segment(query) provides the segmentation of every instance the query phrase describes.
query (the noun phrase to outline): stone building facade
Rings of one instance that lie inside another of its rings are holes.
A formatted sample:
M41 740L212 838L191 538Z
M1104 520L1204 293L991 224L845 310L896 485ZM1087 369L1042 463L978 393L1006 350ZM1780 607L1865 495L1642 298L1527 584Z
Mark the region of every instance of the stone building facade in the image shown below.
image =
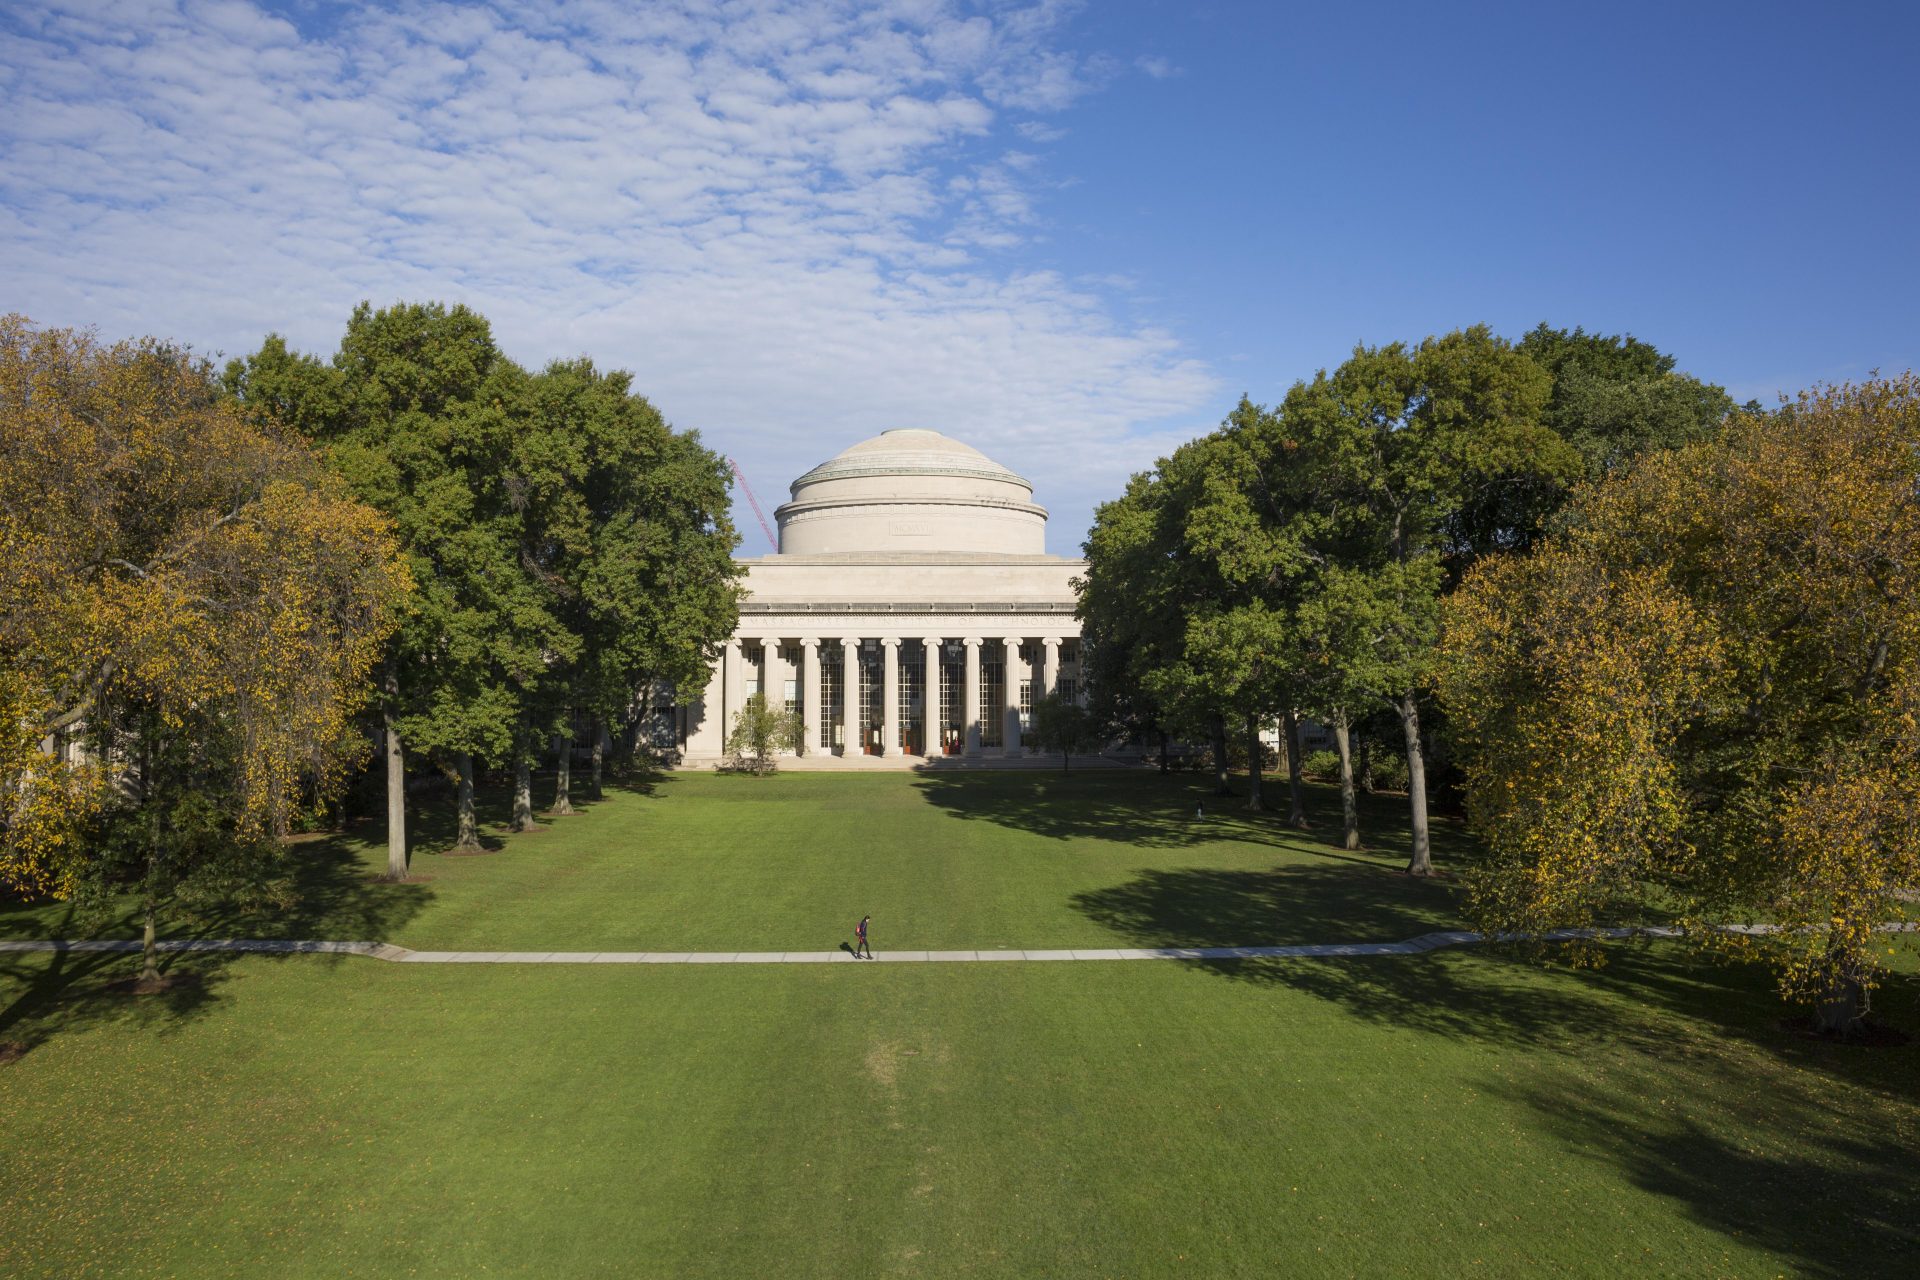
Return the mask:
M1029 482L965 444L928 430L894 430L855 445L793 481L790 500L777 509L779 551L745 563L747 592L738 628L725 646L702 695L673 708L673 735L682 762L696 766L721 760L727 728L746 699L756 692L800 714L805 726L803 754L824 767L911 765L948 757L1007 761L1036 754L1025 737L1032 700L1051 690L1081 697L1078 625L1072 579L1085 571L1085 562L1045 554L1045 510L1034 503Z

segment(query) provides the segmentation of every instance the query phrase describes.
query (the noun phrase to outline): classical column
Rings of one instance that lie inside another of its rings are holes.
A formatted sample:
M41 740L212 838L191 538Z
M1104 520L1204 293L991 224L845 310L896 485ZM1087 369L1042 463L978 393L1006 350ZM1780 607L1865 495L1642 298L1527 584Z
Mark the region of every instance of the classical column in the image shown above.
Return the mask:
M899 700L899 638L883 638L881 642L884 656L884 683L882 741L882 755L893 756L901 753L898 730L900 713Z
M943 753L944 724L940 714L941 650L942 638L923 638L924 656L922 687L922 756L930 758Z
M819 753L822 720L821 709L821 679L819 655L819 639L815 637L803 638L802 712L804 727L802 755L812 755Z
M857 638L842 638L842 755L861 755L864 749L859 721L860 665Z
M979 756L981 749L980 700L981 696L980 647L982 643L981 637L968 637L963 640L965 652L964 704L962 710L962 722L964 726L965 755L970 757Z
M1043 639L1044 657L1044 694L1050 696L1057 693L1059 684L1059 653L1061 642L1061 637L1047 637Z
M743 641L736 636L727 641L724 653L723 698L720 732L722 745L733 730L735 718L745 703Z
M1004 638L1002 642L1003 654L1003 687L1004 701L1003 756L1014 757L1022 755L1019 709L1020 640L1016 638Z

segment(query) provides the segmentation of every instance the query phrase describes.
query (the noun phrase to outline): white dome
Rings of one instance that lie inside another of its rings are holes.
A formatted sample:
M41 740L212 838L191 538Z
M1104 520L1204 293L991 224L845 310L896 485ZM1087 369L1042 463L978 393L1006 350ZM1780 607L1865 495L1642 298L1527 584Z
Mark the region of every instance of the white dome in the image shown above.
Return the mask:
M776 510L781 554L807 554L899 551L1043 554L1046 511L1032 503L1030 482L969 446L932 430L899 428L856 444L798 478L791 486L792 500Z

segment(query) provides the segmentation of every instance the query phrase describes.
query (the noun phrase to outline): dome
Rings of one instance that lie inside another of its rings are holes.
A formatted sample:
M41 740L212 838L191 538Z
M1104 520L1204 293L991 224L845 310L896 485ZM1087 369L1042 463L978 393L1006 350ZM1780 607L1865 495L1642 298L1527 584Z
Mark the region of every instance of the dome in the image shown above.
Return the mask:
M806 473L791 484L791 491L797 499L803 487L822 482L859 476L963 476L1018 485L1030 498L1032 487L1028 481L970 446L934 431L923 429L893 429L852 446Z
M1046 511L1032 503L1032 486L1027 480L966 444L929 429L894 429L854 445L799 477L791 486L792 500L776 510L781 555L896 551L1043 554Z

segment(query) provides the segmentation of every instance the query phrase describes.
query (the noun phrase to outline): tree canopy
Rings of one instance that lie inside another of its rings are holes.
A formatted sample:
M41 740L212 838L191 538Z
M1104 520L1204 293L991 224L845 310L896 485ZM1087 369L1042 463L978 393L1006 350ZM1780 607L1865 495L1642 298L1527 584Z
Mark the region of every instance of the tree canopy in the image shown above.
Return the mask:
M460 306L404 304L377 311L364 303L354 311L331 363L292 353L278 336L227 369L227 385L257 416L303 431L361 497L393 518L420 589L420 601L387 651L388 709L395 738L460 777L461 844L474 840L471 779L474 756L514 765L518 775L516 821L530 826L529 761L550 735L570 736L576 713L609 722L625 714L638 687L650 680L689 681L709 663L736 619L739 590L730 552L738 540L726 515L726 465L691 433L673 432L620 372L601 373L586 359L558 362L531 374L498 352L485 319ZM398 840L390 842L392 871L405 871Z
M298 439L247 422L222 395L208 364L153 339L104 345L86 333L35 329L19 316L0 320L0 769L0 881L18 892L61 896L137 882L145 887L150 930L158 902L179 890L235 888L272 855L274 841L301 808L327 795L362 749L352 719L369 692L367 675L401 615L411 582L387 520L354 498Z
M1272 409L1243 400L1215 433L1181 447L1098 511L1085 548L1090 570L1079 588L1094 710L1108 725L1136 731L1155 725L1214 738L1216 760L1224 760L1225 724L1242 724L1256 742L1260 726L1306 712L1330 722L1341 750L1348 845L1358 846L1349 728L1378 706L1393 707L1408 755L1414 839L1410 870L1428 870L1422 697L1431 680L1442 598L1477 562L1529 549L1550 526L1576 487L1652 452L1712 437L1732 406L1723 390L1675 372L1675 359L1640 340L1542 326L1514 344L1479 326L1412 343L1357 347L1342 365L1295 384ZM1258 808L1257 746L1250 804ZM1297 784L1293 817L1305 821Z
M1439 687L1469 748L1469 812L1492 852L1488 868L1473 879L1472 906L1487 928L1527 930L1677 914L1699 942L1769 956L1788 995L1822 1000L1828 1029L1850 1026L1889 946L1880 926L1915 917L1920 875L1920 542L1920 385L1913 376L1813 391L1775 414L1740 414L1714 439L1642 458L1575 499L1564 530L1531 555L1479 566L1448 603ZM1727 932L1757 923L1771 932Z

